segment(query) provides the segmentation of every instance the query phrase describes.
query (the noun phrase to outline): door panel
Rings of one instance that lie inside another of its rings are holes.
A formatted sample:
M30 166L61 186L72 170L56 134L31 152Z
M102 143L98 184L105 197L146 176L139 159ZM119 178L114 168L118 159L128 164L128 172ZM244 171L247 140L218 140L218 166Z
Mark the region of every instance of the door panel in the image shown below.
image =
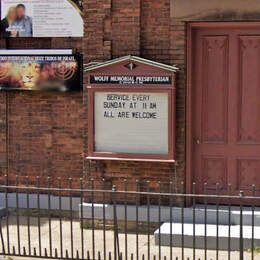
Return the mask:
M250 185L252 185L252 183L256 184L260 184L260 158L245 158L241 159L237 159L237 179L238 183L237 184L240 190L246 190L244 191L250 190Z
M239 63L239 91L238 114L238 118L239 122L238 129L238 141L244 143L260 143L260 104L259 100L260 94L260 74L257 70L257 68L260 68L260 36L239 36L239 54L240 58Z
M223 28L204 28L196 29L193 33L192 47L194 51L192 63L192 128L192 176L197 185L197 193L203 193L205 181L210 192L215 193L217 182L222 193L227 193L228 184L231 184L233 193L238 194L239 190L249 191L254 183L259 191L260 181L260 30L256 28Z
M215 191L216 189L216 183L220 183L222 184L222 188L226 188L227 184L227 159L224 157L219 157L213 156L215 157L202 156L202 163L203 183L207 183L207 189Z
M207 36L202 38L203 49L202 64L203 71L202 80L202 106L201 110L202 116L202 139L204 143L225 143L227 135L227 80L228 50L228 38L225 36Z

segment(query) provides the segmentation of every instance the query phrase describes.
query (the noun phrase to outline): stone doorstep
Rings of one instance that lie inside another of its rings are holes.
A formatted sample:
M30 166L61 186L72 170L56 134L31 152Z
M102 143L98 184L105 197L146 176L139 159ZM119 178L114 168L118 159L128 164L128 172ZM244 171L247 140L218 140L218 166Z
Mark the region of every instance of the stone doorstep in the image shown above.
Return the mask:
M170 237L172 236L172 246L177 247L182 247L182 227L184 230L183 235L185 248L193 248L194 237L193 234L193 224L187 223L182 224L180 223L172 223L172 235L171 234L171 223L164 223L154 233L156 245L159 245L159 236L161 246L170 246ZM206 226L207 231L206 232L207 249L216 250L217 248L217 226L208 224ZM228 225L218 225L218 250L228 250L228 239L229 229ZM240 246L240 225L230 225L230 248L232 251L239 250ZM205 249L205 225L201 224L195 224L195 249ZM243 249L250 249L252 245L252 226L243 226ZM260 227L254 227L254 247L260 247Z
M26 209L27 207L27 194L25 193L19 193L18 196L19 208L22 209ZM29 194L29 208L32 209L36 209L37 207L38 202L38 198L36 193L31 193L33 194ZM48 195L46 194L39 194L40 209L48 209ZM17 201L16 200L16 193L8 193L8 207L11 208L16 208ZM70 210L70 197L65 196L61 196L61 206L62 210ZM59 196L52 195L50 196L51 204L51 209L54 210L59 210ZM72 210L74 211L78 211L78 206L80 202L80 198L78 197L72 197ZM5 193L0 193L0 208L4 208L6 206Z
M243 216L243 225L251 225L252 221L252 211L245 210L244 209L242 214ZM233 220L234 224L239 225L240 223L240 211L236 210L233 210L231 213L233 217ZM259 211L255 211L257 212L254 212L254 221L255 221L254 225L256 226L260 226L260 213Z
M161 206L160 221L159 220L159 211L158 206L150 205L150 222L158 222L162 223L165 222L170 222L170 207L165 206ZM173 221L176 223L193 223L193 208L183 208L184 216L182 221L181 208L179 207L172 207L172 213ZM105 217L108 221L113 219L114 209L112 204L94 204L94 218L101 220L103 219L103 205L105 209ZM228 207L224 206L220 206L218 212L218 225L229 225L229 214ZM198 205L195 210L195 224L205 224L205 210L202 206ZM207 224L216 224L217 220L217 212L216 207L210 205L207 209ZM234 225L238 225L240 222L240 212L239 208L235 206L231 208L230 217L230 224ZM92 219L92 203L83 203L82 214L84 219ZM252 211L250 211L250 207L245 207L243 211L243 225L251 225L252 221ZM138 207L138 219L140 222L144 222L148 221L147 210L147 206L143 205ZM136 221L136 205L127 205L127 221ZM117 205L116 207L117 219L120 220L125 220L125 205ZM260 226L260 208L256 208L254 214L254 226ZM81 203L79 206L79 215L81 215Z

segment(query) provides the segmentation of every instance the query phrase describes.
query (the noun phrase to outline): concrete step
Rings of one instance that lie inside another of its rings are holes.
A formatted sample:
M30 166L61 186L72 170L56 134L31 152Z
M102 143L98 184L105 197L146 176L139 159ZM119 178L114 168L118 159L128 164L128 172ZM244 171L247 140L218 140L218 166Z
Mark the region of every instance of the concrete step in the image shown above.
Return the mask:
M205 249L205 224L195 224L195 235L194 237L193 231L194 225L190 223L184 223L183 225L180 223L163 223L160 228L156 230L154 234L155 240L156 245L159 245L159 239L161 246L170 246L170 237L172 236L172 246L177 247L182 247L182 230L183 228L184 248L193 248L193 241L195 237L195 240L195 249ZM228 250L229 225L219 225L219 226L208 224L206 226L207 249L217 250L217 231L218 233L218 250ZM230 250L239 250L240 246L240 225L230 225ZM243 226L243 249L250 249L252 240L252 226ZM260 227L254 226L254 246L259 248L260 244ZM171 224L172 226L172 235L171 233Z
M260 209L259 207L255 207L254 212L252 211L252 207L243 207L242 209L242 213L243 225L252 225L253 221L255 226L260 226ZM239 225L240 223L240 207L236 206L231 206L230 209L230 220L231 224L235 225ZM229 207L227 206L219 206L218 212L219 216L220 219L219 224L230 224L228 223L229 211ZM213 205L209 205L207 208L208 213L210 218L207 222L209 224L216 224L217 208L217 207ZM196 211L200 211L200 218L203 217L201 213L204 212L205 215L205 210L203 206L201 205L197 205L196 207ZM204 224L204 220L202 223L200 220L195 222L197 223ZM177 222L181 222L179 221L174 221Z
M172 210L172 219L174 223L193 223L193 216L195 213L195 224L205 224L205 209L203 205L196 205L195 210L189 207L181 209L180 207L175 207L171 208L166 206L161 206L160 219L159 218L159 211L158 206L151 205L149 209L150 213L150 222L162 223L165 222L170 222L170 210ZM207 212L207 224L216 224L218 219L218 224L225 225L229 225L229 208L226 206L220 206L217 210L217 206L209 205L206 210ZM239 207L232 206L230 212L230 224L235 225L240 224L240 211ZM252 225L252 209L249 207L243 207L243 225ZM148 211L147 206L143 205L138 207L138 220L142 222L148 221ZM136 221L136 205L127 205L127 221ZM82 207L83 213L83 218L90 219L92 216L92 203L83 203ZM103 204L94 204L94 218L99 219L103 219ZM106 219L113 220L113 216L114 212L113 205L109 204L104 204ZM118 220L125 220L125 206L117 204L116 208L117 216ZM254 226L260 226L260 208L256 208L254 212ZM81 205L79 205L79 213L81 213ZM182 214L182 209L183 211L183 217Z
M260 226L260 212L255 210L254 215L253 214L251 210L245 209L242 214L243 221L243 225L252 225L253 221L252 220L252 216L255 216L254 217L254 225L256 226ZM232 216L233 224L235 224L239 225L240 223L240 211L238 210L234 210L231 212Z

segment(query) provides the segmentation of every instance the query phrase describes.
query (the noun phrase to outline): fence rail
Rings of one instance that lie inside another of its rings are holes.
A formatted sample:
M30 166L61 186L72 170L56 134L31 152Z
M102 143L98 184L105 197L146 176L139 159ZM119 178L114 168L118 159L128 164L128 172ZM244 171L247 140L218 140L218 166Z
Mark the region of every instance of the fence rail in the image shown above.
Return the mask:
M111 184L111 188L107 188L106 180L77 180L78 187L73 187L73 180L69 178L67 187L62 186L62 180L58 179L55 187L51 179L47 178L46 186L42 186L39 177L34 184L29 183L29 177L22 185L17 176L15 184L8 185L7 178L4 184L0 185L1 207L0 234L0 255L21 256L31 258L84 260L92 259L117 260L130 259L154 260L221 259L260 259L260 207L259 189L254 184L247 192L240 191L236 196L230 184L223 192L218 183L213 191L205 182L204 189L204 194L196 194L196 183L193 184L193 193L189 194L178 192L172 183L152 182L147 181L143 182L137 181L133 184L125 179L118 187Z

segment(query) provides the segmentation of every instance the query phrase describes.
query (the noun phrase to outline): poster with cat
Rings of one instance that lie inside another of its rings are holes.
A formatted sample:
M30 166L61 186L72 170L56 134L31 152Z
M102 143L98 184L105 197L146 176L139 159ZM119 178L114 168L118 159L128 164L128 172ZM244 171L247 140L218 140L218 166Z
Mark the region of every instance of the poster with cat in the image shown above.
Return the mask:
M83 37L83 20L82 16L83 12L83 0L57 0L53 1L45 0L1 0L1 19L0 26L1 36L5 38L12 37Z
M74 55L0 55L0 90L31 90L54 91L63 91L80 90L82 87L82 79L81 75L82 71L81 66L81 54L76 54Z

